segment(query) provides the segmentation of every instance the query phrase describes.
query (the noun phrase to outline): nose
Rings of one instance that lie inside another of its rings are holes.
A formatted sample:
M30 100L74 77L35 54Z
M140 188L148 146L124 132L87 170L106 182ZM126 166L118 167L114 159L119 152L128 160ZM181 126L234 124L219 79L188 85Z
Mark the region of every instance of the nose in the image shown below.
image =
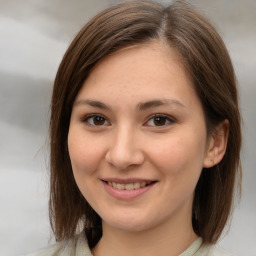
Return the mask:
M112 142L111 140L110 145L106 154L106 161L113 166L118 170L124 170L132 166L136 166L141 165L144 161L144 154L142 149L139 144L139 140L137 139L136 138L136 134L133 130L126 127L121 127L116 133L113 137Z

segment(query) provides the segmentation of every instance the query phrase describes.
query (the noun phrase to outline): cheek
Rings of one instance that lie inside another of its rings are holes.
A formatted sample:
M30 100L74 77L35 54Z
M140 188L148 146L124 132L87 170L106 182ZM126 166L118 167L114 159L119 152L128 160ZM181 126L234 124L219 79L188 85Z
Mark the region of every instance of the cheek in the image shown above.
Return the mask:
M88 136L79 135L79 131L78 133L75 129L73 131L72 128L69 132L68 139L68 146L72 167L75 176L76 175L89 175L93 173L97 168L97 166L103 154L102 150L103 148L100 142L98 142L94 140Z
M102 159L103 152L102 151L103 146L101 142L96 140L87 135L86 137L80 129L75 129L70 129L68 137L68 146L71 163L74 177L78 187L82 194L90 204L94 202L94 189L96 186L97 176L100 163Z
M152 161L161 174L162 179L164 188L162 197L166 199L165 194L168 194L168 198L165 203L169 200L174 207L175 204L178 208L182 201L183 202L192 199L194 194L194 191L202 170L203 165L204 153L204 142L199 138L195 138L195 135L187 133L186 135L169 138L162 142L160 146L152 152L151 156L155 158Z
M205 142L203 136L198 136L191 132L188 131L181 134L173 134L164 138L160 142L159 140L155 146L151 145L149 154L152 160L159 169L168 174L173 175L178 175L186 171L188 176L190 174L192 175L196 172L201 171L203 165L205 146Z

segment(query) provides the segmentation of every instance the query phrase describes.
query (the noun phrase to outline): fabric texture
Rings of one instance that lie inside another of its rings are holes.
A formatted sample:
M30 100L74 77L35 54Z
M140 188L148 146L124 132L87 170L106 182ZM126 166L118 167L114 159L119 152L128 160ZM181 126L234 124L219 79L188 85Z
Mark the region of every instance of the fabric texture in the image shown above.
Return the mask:
M35 253L30 254L26 256L84 256L93 256L87 243L85 235L82 233L71 240L59 242L44 249ZM181 254L178 256L232 256L227 253L213 245L204 245L202 242L202 238L199 238L195 241Z

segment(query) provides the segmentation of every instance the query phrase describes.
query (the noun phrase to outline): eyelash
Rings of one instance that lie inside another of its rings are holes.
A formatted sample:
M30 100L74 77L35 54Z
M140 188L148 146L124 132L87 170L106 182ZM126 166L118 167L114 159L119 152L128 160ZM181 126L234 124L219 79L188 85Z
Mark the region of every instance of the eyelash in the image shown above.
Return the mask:
M156 126L158 125L150 125L148 126L157 127L164 127L175 122L175 120L169 116L168 115L160 114L155 114L153 115L148 119L146 123L149 123L150 120L153 120L154 123L154 119L159 118L163 118L164 122L164 125ZM165 123L168 122L168 124Z
M87 124L87 125L97 127L106 126L105 122L109 123L107 125L107 126L110 125L110 124L104 116L100 114L91 114L86 116L82 118L81 117L81 121ZM156 123L147 126L154 127L164 127L175 122L175 120L169 116L168 115L160 114L155 114L151 116L150 116L146 122L143 124L149 123L152 119L154 123L154 119L158 118L162 118L164 122L164 124L162 125L153 125ZM103 121L103 123L98 125L94 123L95 119L93 118L100 118L102 119L98 121ZM91 118L93 123L90 123L90 120ZM168 122L168 124L165 123Z
M90 126L95 126L93 127L102 126L104 125L96 125L95 123L93 124L92 125L89 121L91 118L94 123L94 118L97 118L98 117L103 119L105 124L105 122L108 122L109 123L105 117L103 115L99 114L92 114L88 115L82 118L81 121L89 125Z

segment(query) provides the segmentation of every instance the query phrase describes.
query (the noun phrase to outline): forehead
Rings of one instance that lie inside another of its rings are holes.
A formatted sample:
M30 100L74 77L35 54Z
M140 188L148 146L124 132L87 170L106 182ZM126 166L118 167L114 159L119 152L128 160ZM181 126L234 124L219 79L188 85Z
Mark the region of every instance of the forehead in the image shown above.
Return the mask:
M116 64L120 67L127 67L131 62L134 64L147 64L140 67L140 69L150 70L150 68L154 68L154 71L159 64L162 69L164 65L166 67L174 64L181 69L185 69L185 66L183 64L183 58L175 48L171 47L163 40L152 40L142 44L137 44L121 48L101 59L96 65L91 72L92 74L95 70L99 71L102 69L106 69L106 66L111 62L112 67ZM122 62L123 66L119 66Z
M106 57L96 65L84 83L83 87L78 95L78 99L82 96L96 96L106 100L115 98L117 101L124 96L136 98L140 97L144 98L163 97L163 95L178 96L194 95L195 93L193 84L182 62L182 58L178 52L161 41L154 41L151 42L122 49Z

